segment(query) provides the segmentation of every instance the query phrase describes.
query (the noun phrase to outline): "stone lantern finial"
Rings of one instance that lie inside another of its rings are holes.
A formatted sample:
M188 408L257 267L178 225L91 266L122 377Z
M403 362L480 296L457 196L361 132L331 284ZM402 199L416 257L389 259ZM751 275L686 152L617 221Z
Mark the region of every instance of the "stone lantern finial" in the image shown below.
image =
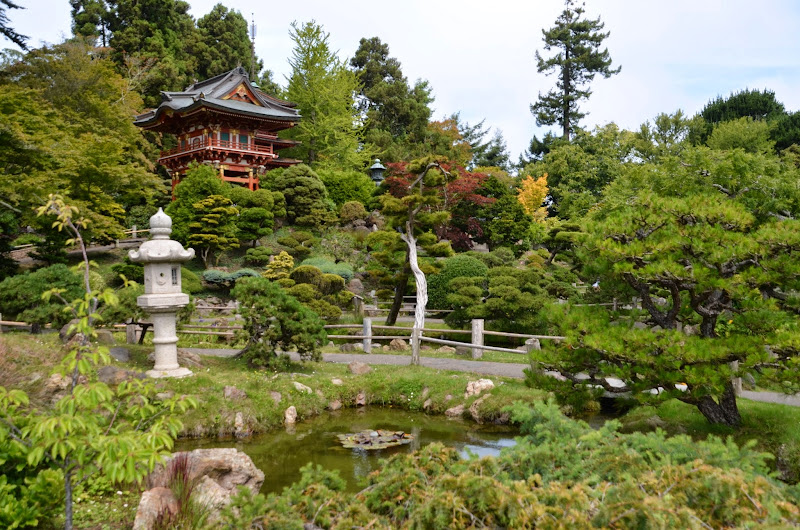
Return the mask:
M164 213L162 208L159 208L156 214L150 217L150 234L152 239L157 239L161 240L165 239L169 239L172 229L172 220L168 215Z

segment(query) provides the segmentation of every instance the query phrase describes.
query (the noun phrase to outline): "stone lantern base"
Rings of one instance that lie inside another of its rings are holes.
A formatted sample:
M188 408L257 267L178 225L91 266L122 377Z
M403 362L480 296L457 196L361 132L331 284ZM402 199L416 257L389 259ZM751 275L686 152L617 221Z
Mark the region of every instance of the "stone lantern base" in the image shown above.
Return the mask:
M190 369L183 367L179 367L171 370L157 370L155 369L146 371L145 373L148 377L155 378L176 378L185 377L193 375L193 373Z
M154 368L146 372L147 376L154 378L183 377L189 376L194 373L187 368L179 366L177 356L176 313L179 308L185 306L189 301L188 295L181 293L176 294L146 294L138 297L137 304L149 312L153 323L154 335L153 339L155 362Z

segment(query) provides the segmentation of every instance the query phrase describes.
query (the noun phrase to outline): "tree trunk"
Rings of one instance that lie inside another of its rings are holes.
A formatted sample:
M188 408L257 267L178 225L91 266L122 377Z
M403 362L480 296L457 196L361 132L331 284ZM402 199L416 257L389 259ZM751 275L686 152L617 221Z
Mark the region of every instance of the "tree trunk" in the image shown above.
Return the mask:
M734 388L732 382L727 382L724 393L717 402L709 396L705 396L694 404L708 421L713 424L719 424L734 427L739 427L741 423L741 418L736 400Z
M395 286L395 294L393 302L386 320L385 325L389 326L393 326L396 322L398 315L403 303L407 288L410 270L408 263L406 263L400 276Z
M68 457L66 460L66 466L64 478L65 490L65 530L72 530L73 526L72 480L72 471L70 468L71 462Z
M408 245L409 264L413 272L416 283L416 294L415 315L412 339L412 358L411 365L420 365L420 338L424 327L425 311L428 299L426 277L419 267L417 260L416 240L413 235L413 228L411 220L406 225L407 234L400 236Z

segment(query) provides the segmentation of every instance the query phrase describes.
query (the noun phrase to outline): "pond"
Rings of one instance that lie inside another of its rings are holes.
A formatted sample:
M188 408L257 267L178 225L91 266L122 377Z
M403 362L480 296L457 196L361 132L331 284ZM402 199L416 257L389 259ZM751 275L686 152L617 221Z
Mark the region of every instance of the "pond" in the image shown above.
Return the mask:
M363 488L363 479L372 471L378 469L380 460L398 453L408 453L434 442L439 442L459 450L465 458L471 453L479 457L497 455L502 448L513 446L518 432L511 427L479 425L468 422L395 409L370 407L358 409L346 409L322 415L297 424L294 429L277 431L255 436L245 440L184 440L176 443L175 451L184 451L198 448L235 447L249 455L257 467L266 474L261 493L278 492L300 479L299 469L310 462L331 470L337 470L346 481L348 491L356 492ZM400 430L414 435L413 441L406 445L377 450L344 449L336 435L360 432L368 429Z

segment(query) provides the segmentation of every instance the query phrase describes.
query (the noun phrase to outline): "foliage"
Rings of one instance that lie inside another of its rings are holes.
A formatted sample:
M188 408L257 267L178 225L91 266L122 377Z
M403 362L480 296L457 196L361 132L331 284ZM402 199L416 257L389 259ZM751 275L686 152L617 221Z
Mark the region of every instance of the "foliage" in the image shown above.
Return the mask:
M570 143L560 142L552 146L549 152L541 160L525 167L520 174L538 177L547 174L547 181L552 202L548 209L563 219L577 219L585 215L600 200L604 188L618 177L626 165L634 146L634 139L631 133L621 130L613 124L597 128L591 132L578 131Z
M450 309L451 307L447 302L447 296L451 292L449 284L452 279L463 277L474 277L481 278L485 277L488 271L488 267L481 261L474 257L462 254L459 254L444 260L441 270L429 277L428 281L429 293L429 307L432 309Z
M203 271L202 276L207 283L230 288L239 278L246 277L259 277L261 274L251 269L243 268L232 272L227 272L215 269L210 269Z
M272 250L267 247L254 247L247 250L245 254L245 262L256 265L263 266L269 263L273 254Z
M287 351L295 350L306 360L321 360L320 349L327 339L319 317L283 291L278 285L265 278L247 278L239 280L231 294L240 303L240 312L244 320L243 331L248 340L247 345L240 353L251 365L268 367L278 360L278 350Z
M195 294L202 291L203 287L200 278L192 271L185 267L181 267L181 291L187 294Z
M210 12L197 20L197 29L201 40L194 53L197 63L197 68L193 75L199 80L205 80L233 69L241 65L250 72L250 76L254 81L263 66L263 61L254 57L254 51L251 45L250 41L247 21L239 11L228 8L219 3L212 8ZM251 66L255 67L254 72Z
M4 206L0 202L0 281L16 273L17 269L17 264L10 254L14 245L18 228L18 221L14 211ZM17 241L16 244L22 244Z
M707 141L707 145L713 149L720 150L741 149L753 153L771 153L774 148L774 143L770 138L770 126L764 121L756 121L748 117L744 117L718 124L713 130Z
M126 280L142 284L144 281L144 266L138 263L133 263L127 255L122 261L111 266L112 277L108 283L112 286L119 286L124 284Z
M72 318L69 314L65 312L63 304L55 299L49 300L43 299L43 294L53 289L60 289L64 298L71 300L80 296L83 291L81 277L62 263L15 276L9 277L0 283L0 311L6 319L14 319L42 326L48 323L52 323L54 327L63 325Z
M151 203L165 196L166 190L160 179L151 172L152 165L148 158L151 148L129 118L141 108L141 100L125 79L115 72L114 64L100 52L79 41L68 42L35 50L0 71L0 166L5 174L13 177L0 180L0 195L22 212L21 221L33 225L33 208L42 204L41 190L68 196L90 222L85 232L88 239L110 241L121 237L126 207Z
M569 140L572 132L585 113L580 112L579 102L589 97L592 93L587 86L598 73L607 78L620 72L620 68L611 69L612 62L607 49L600 50L601 43L610 35L602 32L604 25L600 20L583 18L585 10L582 5L575 8L575 0L565 0L566 7L556 20L555 26L547 30L542 30L545 51L556 50L555 55L546 59L536 50L537 71L546 75L557 74L556 88L543 96L540 92L538 101L530 107L538 125L552 125L557 123L561 126L563 139Z
M216 255L216 264L219 260L220 254L227 250L240 247L236 234L235 217L238 213L238 209L232 205L232 201L228 197L221 195L211 195L193 204L194 213L188 225L190 232L187 240L188 244L197 249L200 256L207 268L211 258Z
M238 210L238 215L235 221L237 237L240 241L250 241L254 248L260 238L271 235L275 217L285 217L285 209L284 198L282 194L263 189L252 191L243 187L237 186L230 189L230 198Z
M313 166L334 167L345 170L361 170L369 156L359 148L362 132L361 121L353 98L360 88L356 75L346 67L329 45L329 34L314 21L303 23L292 22L290 36L295 45L289 60L292 72L288 79L286 97L296 105L304 119L286 135L303 143L300 146L286 151L286 156L298 157Z
M537 268L520 269L513 267L495 267L489 269L485 277L462 277L451 280L448 285L451 294L447 296L447 301L456 311L448 316L448 321L457 324L476 318L485 319L492 327L503 331L530 332L542 328L541 317L538 313L556 294L549 289L553 279Z
M165 510L159 513L153 525L154 530L169 530L175 528L202 528L210 513L210 508L197 499L197 491L201 481L202 475L195 473L191 465L191 461L187 453L183 452L174 455L167 465L166 474L166 486L173 493L177 505L175 511Z
M367 144L375 146L382 160L394 162L409 158L424 137L426 127L432 113L430 104L434 101L427 81L417 80L412 88L402 71L400 61L389 55L389 46L377 37L360 39L358 48L349 63L358 77L360 88L358 95L358 108L365 121L365 139Z
M519 201L513 187L503 182L498 176L492 175L484 181L478 193L494 201L480 207L474 214L477 219L482 219L482 231L474 237L475 242L485 243L493 250L503 247L510 248L515 255L519 255L529 248L529 230L532 220Z
M783 164L775 155L696 148L687 151L682 162L665 162L632 168L609 187L602 205L593 212L582 244L587 277L599 277L601 283L620 284L640 299L648 323L658 327L638 330L597 310L573 310L559 317L568 339L556 354L536 353L535 359L544 369L560 369L574 383L572 374L589 373L588 385L599 380L606 390L605 376L620 377L626 385L612 391L630 390L635 398L643 400L675 398L697 407L711 423L737 426L741 421L730 378L755 371L784 382L788 389L796 388L797 343L798 271L793 263L800 248L796 217L800 203L796 186L797 168ZM656 395L642 393L659 387L664 390Z
M325 257L317 257L304 260L300 265L309 265L317 268L322 272L328 274L334 274L339 276L346 281L352 279L354 275L352 267L346 263L341 262L337 263Z
M276 256L271 261L262 275L265 278L275 281L288 278L291 271L294 267L294 260L287 252L283 251Z
M526 213L530 216L537 222L543 222L547 214L546 208L542 205L548 194L547 179L547 173L535 179L531 176L527 177L522 180L518 195L518 199Z
M191 231L189 226L195 219L197 212L193 205L213 195L228 196L230 192L230 186L219 178L218 174L212 167L205 165L198 165L188 170L185 176L175 188L175 199L166 208L165 213L172 218L173 226L171 238L187 246Z
M513 416L528 434L496 458L461 459L457 450L434 443L414 453L391 456L369 479L368 486L355 495L346 491L338 475L310 465L303 469L301 479L279 495L263 496L242 492L223 515L226 525L238 528L299 528L311 524L327 528L372 527L385 528L539 528L544 520L569 528L614 527L735 527L756 524L781 526L797 524L800 512L789 488L768 476L765 454L714 437L699 443L684 435L668 438L662 433L620 435L617 422L609 422L598 430L564 417L553 404L514 407Z
M270 188L283 194L286 202L286 216L289 223L301 226L314 227L318 228L335 222L335 216L329 203L325 186L315 171L305 164L299 164L278 173L269 183Z
M364 220L367 218L368 214L362 202L354 201L350 201L343 203L340 209L340 214L339 216L342 223L351 223L355 221Z
M28 37L17 33L9 24L8 17L5 12L7 8L12 9L19 9L22 7L9 0L2 0L0 7L0 35L16 44L24 50L27 50L27 42Z
M705 130L706 122L700 117L688 118L679 110L672 114L661 113L655 117L652 124L648 121L641 126L639 131L635 133L634 143L637 156L647 160L652 161L671 156L680 156L686 147L700 142Z
M35 513L47 506L31 504L31 499L14 498L16 494L42 493L43 484L60 476L64 487L65 527L69 530L73 528L73 488L100 471L111 481L121 483L138 483L152 470L159 458L163 456L182 426L180 420L167 414L176 410L184 411L196 402L190 398L171 398L163 401L155 398L156 388L152 383L136 379L120 383L113 389L101 382L90 382L98 366L109 361L108 349L92 347L90 340L96 337L94 326L101 305L115 305L117 298L111 290L93 291L90 286L89 263L80 229L87 221L76 217L78 208L65 204L62 197L51 195L47 203L37 211L40 215L48 211L56 215L58 226L71 234L84 256L83 270L84 294L66 305L66 310L78 321L72 327L81 339L72 342L59 371L69 385L65 395L50 408L40 410L30 406L29 398L23 391L0 389L0 455L13 457L13 471L7 479L17 486L28 486L5 491L13 495L4 502L11 513L20 512L30 521L49 514ZM64 301L65 289L55 288L43 294L43 299L59 298Z
M366 205L375 190L375 185L370 178L362 169L346 171L332 168L321 168L316 172L325 187L328 198L334 202L338 208L351 201L356 201Z

